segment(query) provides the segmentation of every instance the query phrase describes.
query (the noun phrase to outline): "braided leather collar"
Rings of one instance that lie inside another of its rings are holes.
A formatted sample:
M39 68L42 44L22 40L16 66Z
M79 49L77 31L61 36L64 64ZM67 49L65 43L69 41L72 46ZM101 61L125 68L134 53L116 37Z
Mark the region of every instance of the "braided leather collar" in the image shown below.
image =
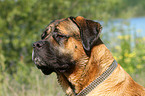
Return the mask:
M85 96L90 92L101 83L106 79L108 79L106 78L110 76L108 75L112 75L111 74L116 68L118 64L115 59L113 62L107 70L96 79L90 84L79 93L75 96Z

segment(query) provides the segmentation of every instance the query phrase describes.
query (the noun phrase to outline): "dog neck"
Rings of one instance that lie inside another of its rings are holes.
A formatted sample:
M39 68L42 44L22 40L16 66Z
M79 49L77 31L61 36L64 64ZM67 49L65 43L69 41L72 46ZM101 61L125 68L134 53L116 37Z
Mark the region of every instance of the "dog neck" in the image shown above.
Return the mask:
M101 40L99 40L98 44L96 44L95 48L94 46L91 52L92 53L90 57L90 58L86 56L85 56L79 60L78 64L76 64L75 69L74 68L73 72L61 73L57 73L58 77L58 80L62 86L67 95L72 96L76 96L74 95L80 92L80 91L86 87L93 81L98 77L104 72L105 72L110 65L111 65L114 60L113 56L112 55L105 45L103 44Z

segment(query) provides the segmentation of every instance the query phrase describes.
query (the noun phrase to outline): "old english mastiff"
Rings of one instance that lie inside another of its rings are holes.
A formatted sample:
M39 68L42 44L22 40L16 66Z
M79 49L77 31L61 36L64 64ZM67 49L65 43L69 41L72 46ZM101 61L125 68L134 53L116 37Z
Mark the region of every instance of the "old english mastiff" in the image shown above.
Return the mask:
M70 96L145 96L145 89L134 81L115 60L110 52L101 40L99 36L100 36L101 30L102 28L100 24L91 20L86 19L80 16L76 17L71 17L63 19L57 20L52 21L45 30L41 36L41 40L34 43L33 46L34 49L32 58L38 68L39 69L46 75L48 75L54 72L57 74L58 81L67 95Z

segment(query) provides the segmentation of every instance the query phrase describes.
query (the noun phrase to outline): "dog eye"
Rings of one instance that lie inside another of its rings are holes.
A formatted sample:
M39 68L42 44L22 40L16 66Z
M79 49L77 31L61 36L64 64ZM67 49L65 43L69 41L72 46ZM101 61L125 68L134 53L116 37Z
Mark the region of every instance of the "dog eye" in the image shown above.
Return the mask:
M53 37L59 44L62 40L66 40L70 37L65 35L59 34L54 34Z
M56 39L60 40L63 39L67 39L68 37L68 36L57 34L56 37Z
M63 38L67 38L67 36L63 35L59 35L58 33L57 38L61 38L59 39Z

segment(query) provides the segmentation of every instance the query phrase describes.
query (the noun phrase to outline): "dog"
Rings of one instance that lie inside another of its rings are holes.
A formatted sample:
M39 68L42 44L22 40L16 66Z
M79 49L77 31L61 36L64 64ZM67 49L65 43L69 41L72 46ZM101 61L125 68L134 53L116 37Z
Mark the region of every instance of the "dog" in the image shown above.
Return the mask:
M50 23L42 34L41 36L41 40L34 43L33 44L33 48L34 48L32 56L32 59L36 65L38 69L39 69L46 75L48 75L54 72L57 74L58 81L62 87L62 88L68 96L145 96L145 88L135 82L129 75L129 74L125 72L123 68L116 62L111 53L104 44L100 38L100 34L102 29L102 26L97 22L92 21L80 16L76 16L78 17L70 17L58 20L55 20Z

